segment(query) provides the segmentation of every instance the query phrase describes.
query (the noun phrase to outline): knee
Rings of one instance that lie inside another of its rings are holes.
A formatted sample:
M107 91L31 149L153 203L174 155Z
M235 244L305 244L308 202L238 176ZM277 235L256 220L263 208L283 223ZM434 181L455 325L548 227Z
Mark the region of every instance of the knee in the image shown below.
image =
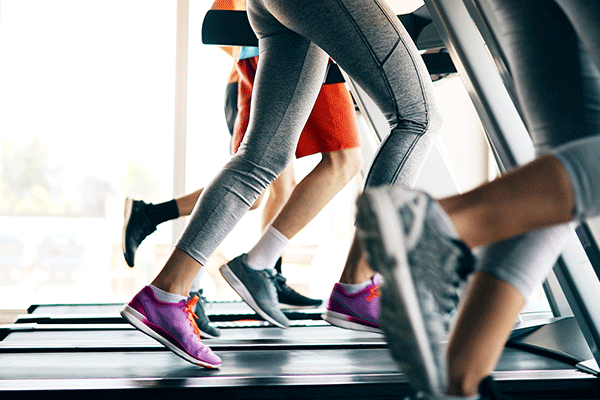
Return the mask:
M261 204L264 197L264 192L265 194L264 190L258 197L255 201L251 206L249 210L254 210L260 207Z
M230 160L224 169L230 171L237 179L241 185L248 187L256 191L257 197L283 173L293 157L293 153L289 154L279 150L267 152L261 150L251 149L242 145L236 154Z
M269 197L281 199L285 202L289 198L296 187L296 183L295 172L294 167L292 162L277 178L269 187Z
M324 153L322 162L332 173L338 181L345 183L349 182L361 169L363 164L363 161L360 147L356 147L354 148L344 149L336 151Z

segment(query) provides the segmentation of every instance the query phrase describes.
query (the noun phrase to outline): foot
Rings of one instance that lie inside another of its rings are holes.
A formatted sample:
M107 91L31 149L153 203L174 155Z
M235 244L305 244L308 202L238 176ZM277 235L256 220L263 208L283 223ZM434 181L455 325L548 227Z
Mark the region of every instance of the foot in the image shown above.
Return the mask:
M323 319L333 325L344 328L355 330L383 333L380 328L378 320L380 308L380 294L379 287L381 283L381 276L377 273L373 278L371 284L361 291L354 294L348 294L344 288L339 284L335 284L329 300L327 309L322 315Z
M492 376L488 376L482 380L479 385L479 391L478 396L472 396L464 397L444 395L435 396L435 395L421 393L417 393L415 397L407 397L403 400L456 400L462 398L475 398L478 400L511 400L511 398L502 394L498 389Z
M155 339L172 351L178 356L191 363L208 368L218 368L221 364L221 359L207 346L202 343L199 329L196 323L193 310L198 300L198 296L176 303L169 303L158 300L150 287L146 286L128 304L124 306L120 313L125 320L144 333Z
M503 395L498 388L492 376L491 375L486 377L480 382L479 387L479 394L481 400L511 400L508 396Z
M199 296L199 300L196 304L194 312L196 317L196 322L200 331L201 337L209 339L219 337L221 334L220 330L210 325L210 321L206 314L204 310L204 304L206 300L204 296L202 296L203 290L201 289L197 292L191 292L189 297Z
M473 257L469 249L461 242L453 238L455 234L447 216L435 201L424 193L396 187L367 190L358 200L357 228L371 267L383 275L380 323L386 335L392 355L415 389L434 396L443 394L447 385L445 354L442 342L447 336L451 314L457 303L460 288L473 268Z
M244 253L219 268L222 275L229 284L251 308L266 320L277 326L284 328L289 327L290 322L279 308L277 293L275 282L276 275L275 271L269 269L265 270L255 270L249 267L246 262L247 255Z
M274 282L277 290L278 300L280 304L285 304L298 307L317 307L322 304L322 300L309 298L297 292L286 284L286 278L281 273L281 267L282 259L279 258L275 267L276 273L275 281Z
M127 263L130 267L134 267L134 260L136 251L140 244L145 238L156 230L156 226L152 224L144 212L144 208L148 205L144 202L127 198L125 204L125 210L124 214L125 218L122 236L122 247L124 256Z

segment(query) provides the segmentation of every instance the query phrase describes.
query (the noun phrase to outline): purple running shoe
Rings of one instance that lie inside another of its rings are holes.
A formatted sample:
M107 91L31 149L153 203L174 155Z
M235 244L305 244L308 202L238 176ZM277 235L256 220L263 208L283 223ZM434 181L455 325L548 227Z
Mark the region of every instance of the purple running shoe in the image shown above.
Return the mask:
M340 284L336 283L330 296L327 309L322 315L323 319L333 325L348 329L373 332L378 333L383 333L380 328L378 320L380 308L380 296L379 287L383 279L377 273L373 278L371 284L361 291L354 294L348 294Z
M144 333L155 339L182 358L191 363L208 368L218 368L222 361L210 348L202 343L200 336L200 332L195 320L194 308L199 298L195 296L186 301L184 300L178 303L169 303L158 300L150 287L146 286L119 312L125 320Z

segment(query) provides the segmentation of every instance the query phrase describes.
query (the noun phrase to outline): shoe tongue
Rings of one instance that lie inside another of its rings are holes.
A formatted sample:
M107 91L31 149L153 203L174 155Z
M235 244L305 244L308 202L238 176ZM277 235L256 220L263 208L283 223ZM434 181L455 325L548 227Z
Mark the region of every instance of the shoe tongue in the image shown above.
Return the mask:
M270 278L277 276L277 273L275 269L268 268L263 270Z
M188 297L187 299L183 299L176 303L184 306L186 306L187 305L192 297L192 296Z
M380 285L381 284L383 279L382 278L381 274L377 273L376 272L372 279L373 284L378 285Z
M199 297L196 295L194 295L187 300L186 304L190 306L191 307L195 306L198 301L199 301Z

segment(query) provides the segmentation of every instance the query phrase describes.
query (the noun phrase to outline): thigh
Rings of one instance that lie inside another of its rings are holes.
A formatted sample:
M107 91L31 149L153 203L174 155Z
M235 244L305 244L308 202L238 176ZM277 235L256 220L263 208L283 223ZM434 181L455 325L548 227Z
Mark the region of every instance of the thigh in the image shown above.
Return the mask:
M562 9L567 16L582 42L587 52L594 61L597 68L600 69L600 1L594 0L554 0Z
M294 1L282 0L248 0L248 9L252 24L259 37L268 37L287 28L315 43L334 59L372 98L393 126L400 120L409 120L424 125L429 124L435 102L435 96L428 72L412 40L394 13L384 1L372 0L298 0Z

